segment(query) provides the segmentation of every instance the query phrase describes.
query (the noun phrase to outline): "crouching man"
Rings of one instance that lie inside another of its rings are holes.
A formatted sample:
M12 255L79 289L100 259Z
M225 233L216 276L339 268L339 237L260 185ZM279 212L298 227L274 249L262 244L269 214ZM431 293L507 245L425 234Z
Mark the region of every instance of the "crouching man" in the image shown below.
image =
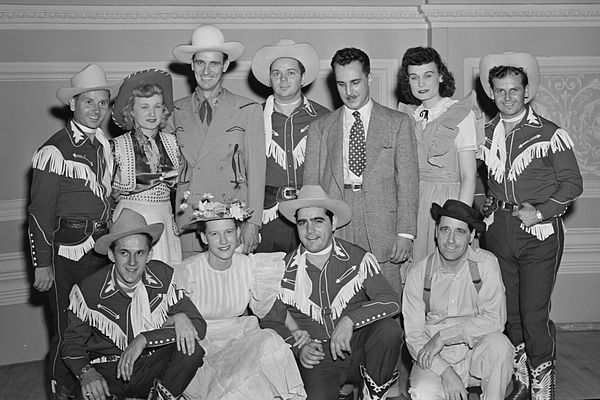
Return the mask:
M495 256L485 250L472 248L470 244L476 230L480 231L486 228L474 209L457 200L447 200L443 207L433 202L431 212L436 224L436 251L409 269L403 296L403 312L407 346L415 362L411 373L409 393L413 399L467 399L467 386L481 386L484 400L503 400L512 375L512 362L513 346L503 332L506 316L506 299L498 262Z
M95 249L99 254L107 254L113 263L75 285L71 291L67 327L62 348L64 362L80 381L83 398L100 400L110 398L141 397L152 399L174 399L182 393L203 362L204 350L196 343L205 335L206 323L190 300L175 286L172 269L161 261L152 260L152 246L156 243L163 231L163 223L148 225L141 215L125 207L107 235L96 240Z

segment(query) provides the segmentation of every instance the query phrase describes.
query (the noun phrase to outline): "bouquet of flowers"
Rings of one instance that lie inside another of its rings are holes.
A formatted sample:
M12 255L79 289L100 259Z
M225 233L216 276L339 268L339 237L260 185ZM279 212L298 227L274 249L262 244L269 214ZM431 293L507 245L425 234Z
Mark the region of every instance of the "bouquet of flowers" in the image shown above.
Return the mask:
M197 203L192 205L194 210L191 224L195 222L219 219L235 219L239 221L243 221L250 217L253 211L249 209L245 202L236 199L230 200L226 200L223 202L215 201L214 196L210 193L204 193ZM189 190L184 193L183 203L180 206L181 209L185 209L189 206L187 201L190 195Z

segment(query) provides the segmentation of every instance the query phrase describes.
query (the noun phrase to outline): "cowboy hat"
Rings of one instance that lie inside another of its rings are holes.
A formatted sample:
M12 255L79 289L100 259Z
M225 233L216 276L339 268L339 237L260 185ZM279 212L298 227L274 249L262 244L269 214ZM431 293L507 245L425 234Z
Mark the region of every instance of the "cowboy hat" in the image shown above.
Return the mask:
M196 53L204 51L219 51L228 55L228 61L233 61L240 57L244 52L245 48L243 44L239 42L226 42L222 33L216 26L209 24L204 24L195 29L192 36L191 45L184 44L176 46L173 50L173 55L177 60L188 64L192 64L193 57Z
M305 68L303 87L315 80L319 72L320 64L320 59L314 47L307 43L296 43L292 40L288 39L282 39L275 45L267 45L258 50L254 56L252 62L252 70L254 75L259 82L266 86L271 86L269 77L271 64L277 59L282 58L292 58L298 60Z
M164 71L157 69L150 69L136 72L128 76L124 79L114 103L112 117L116 125L125 130L125 122L123 118L122 111L126 106L129 99L134 89L145 84L155 84L161 87L163 92L163 102L168 110L171 112L173 111L173 97L172 78L170 74Z
M462 221L473 227L477 231L481 232L485 231L485 224L481 219L478 212L473 208L458 200L450 199L445 202L443 207L433 202L431 209L431 214L434 220L439 223L439 221L442 216L446 216L452 218Z
M298 192L297 199L283 201L279 203L279 212L287 219L296 223L296 210L308 207L319 207L331 211L337 218L337 228L344 226L350 222L352 215L351 210L347 203L342 200L333 199L329 198L323 189L318 185L304 185Z
M539 65L535 57L528 53L517 53L511 51L500 54L487 55L481 58L479 66L480 80L482 86L487 96L493 99L493 96L489 81L489 72L493 67L500 66L522 67L526 74L528 79L529 95L525 102L531 101L537 92L540 82L540 74Z
M90 64L70 79L71 86L67 87L59 88L56 93L56 96L60 102L68 106L70 99L79 94L86 92L100 90L109 90L111 100L115 95L121 83L120 81L112 84L107 83L105 71L99 66L95 64Z
M152 238L152 246L158 241L163 231L164 223L157 223L148 225L144 217L138 213L128 208L123 208L119 216L109 229L109 233L102 236L95 242L94 250L100 254L107 254L110 247L116 240L137 234L149 234Z

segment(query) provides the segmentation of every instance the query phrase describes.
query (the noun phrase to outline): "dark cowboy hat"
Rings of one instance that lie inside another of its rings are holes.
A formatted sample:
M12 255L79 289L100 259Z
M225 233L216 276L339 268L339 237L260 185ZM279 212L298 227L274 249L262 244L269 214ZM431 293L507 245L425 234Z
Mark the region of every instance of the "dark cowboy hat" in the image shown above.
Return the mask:
M475 209L460 201L452 199L450 199L445 202L443 207L433 202L431 209L431 215L437 223L443 215L452 218L465 222L471 226L476 230L480 232L484 231L486 226Z
M110 228L109 233L102 236L95 242L94 250L100 254L107 254L110 247L116 240L129 236L137 234L149 234L152 238L152 246L158 241L163 231L164 223L157 223L148 225L144 217L138 213L128 208L124 208L117 219Z

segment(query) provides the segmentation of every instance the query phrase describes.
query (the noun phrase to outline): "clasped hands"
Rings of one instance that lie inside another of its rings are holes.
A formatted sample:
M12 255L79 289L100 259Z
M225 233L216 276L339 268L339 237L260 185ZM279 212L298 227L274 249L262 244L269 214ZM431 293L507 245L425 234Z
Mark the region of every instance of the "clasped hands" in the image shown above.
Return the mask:
M334 361L338 358L345 359L346 355L351 353L350 341L353 333L353 321L347 316L343 316L336 325L330 339L329 348L331 356ZM318 340L313 340L300 348L298 357L302 366L308 369L312 369L316 365L317 365L324 359L325 355L322 343Z

